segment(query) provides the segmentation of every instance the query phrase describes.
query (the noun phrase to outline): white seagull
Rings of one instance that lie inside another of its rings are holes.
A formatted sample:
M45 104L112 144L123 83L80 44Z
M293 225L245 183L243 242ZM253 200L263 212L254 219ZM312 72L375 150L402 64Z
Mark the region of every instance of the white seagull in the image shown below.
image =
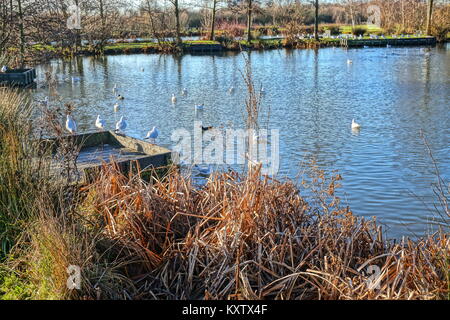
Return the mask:
M118 110L119 112L120 106L117 102L114 106L114 112L116 112L117 114Z
M148 133L145 139L146 140L151 140L153 142L157 141L156 140L159 136L159 132L157 128L156 127L152 127L154 128L150 131Z
M361 125L355 122L355 119L353 119L352 122L352 128L353 130L357 130L361 128Z
M99 114L98 116L95 124L98 129L103 130L104 130L104 129L106 125L106 121L102 119L101 118Z
M1 73L6 73L8 70L7 66L4 65L1 69Z
M117 121L116 128L116 132L123 132L127 127L127 122L125 121L123 115L118 123Z
M74 121L70 115L67 115L66 126L67 132L68 130L71 134L75 134L77 130L77 126L75 121Z
M348 63L349 65L353 63L354 62L350 59L348 59L347 61L347 65Z
M173 94L172 97L172 102L174 105L177 101L177 98L175 94Z

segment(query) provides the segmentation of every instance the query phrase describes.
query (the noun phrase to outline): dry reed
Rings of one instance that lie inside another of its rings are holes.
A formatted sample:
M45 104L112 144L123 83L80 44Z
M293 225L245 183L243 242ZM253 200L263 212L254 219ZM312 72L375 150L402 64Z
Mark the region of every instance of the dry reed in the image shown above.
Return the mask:
M115 167L107 167L97 181L88 188L91 194L90 202L95 211L94 216L101 219L106 234L120 242L132 256L138 256L142 268L133 270L139 298L168 299L435 299L448 297L449 238L443 232L417 242L406 240L397 245L383 240L381 228L373 221L365 221L354 216L348 208L341 208L334 192L338 186L339 176L327 180L319 179L326 189L314 192L321 200L312 205L306 202L293 182L262 178L256 170L246 177L233 172L218 174L210 178L203 189L194 189L188 177L184 177L175 170L164 179L146 183L137 176L124 176ZM370 283L369 266L378 266L379 277Z

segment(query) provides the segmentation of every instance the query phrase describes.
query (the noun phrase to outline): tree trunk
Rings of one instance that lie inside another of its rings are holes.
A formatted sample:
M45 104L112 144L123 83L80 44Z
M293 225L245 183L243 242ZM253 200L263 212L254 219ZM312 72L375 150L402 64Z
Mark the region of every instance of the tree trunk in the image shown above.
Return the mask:
M317 0L315 0L315 18L314 33L314 37L317 42L319 39L319 1Z
M427 36L431 35L431 30L432 18L433 4L433 0L428 0L427 17L426 34Z
M249 44L252 38L251 34L252 18L252 0L248 0L248 4L247 21L247 41Z
M212 42L215 38L215 26L216 10L217 0L213 0L212 17L211 25L210 40L212 40Z
M24 28L23 17L22 2L23 1L19 0L17 1L18 7L19 29L20 45L20 66L22 69L24 65L25 53L25 37Z
M106 30L106 22L104 10L104 2L103 0L99 0L100 11L101 25L101 35L100 50L103 52L106 39L106 34L105 36Z
M178 0L174 0L175 11L176 27L176 41L177 45L181 45L180 27L179 10L179 2Z

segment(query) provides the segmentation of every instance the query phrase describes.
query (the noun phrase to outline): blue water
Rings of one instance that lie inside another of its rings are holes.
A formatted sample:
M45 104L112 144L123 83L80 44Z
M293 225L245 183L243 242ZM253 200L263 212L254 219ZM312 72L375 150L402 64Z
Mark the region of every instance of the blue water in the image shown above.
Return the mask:
M271 112L267 128L280 130L280 175L296 179L307 161L313 160L322 168L330 172L336 169L343 177L343 188L339 193L344 203L349 205L355 214L366 217L376 216L391 237L410 236L415 238L436 229L429 226L437 214L433 206L437 202L431 185L438 180L420 134L422 130L444 179L448 183L450 176L450 46L434 48L375 48L363 49L277 50L251 53L250 59L255 83L266 91L262 101L262 110ZM45 71L51 71L58 80L58 97L50 97L53 104L71 102L76 106L74 117L82 131L92 131L97 114L101 114L111 130L123 114L129 123L127 134L141 138L155 125L161 130L160 144L172 147L171 134L176 128L185 128L192 131L195 117L194 105L204 103L205 107L202 117L204 125L228 128L243 128L246 88L241 73L244 69L244 57L240 54L231 53L221 55L186 55L178 57L167 55L125 55L100 58L84 57L69 61L56 60L38 68L39 88L35 92L37 99L49 94L43 76ZM113 106L117 101L111 91L116 82L125 98L119 113L113 113ZM351 130L351 122L354 117L363 127L358 133ZM178 96L178 101L174 106L170 100L173 93ZM184 87L190 92L186 98L180 95ZM232 85L237 89L233 95L227 91ZM80 77L80 81L71 82L71 76Z

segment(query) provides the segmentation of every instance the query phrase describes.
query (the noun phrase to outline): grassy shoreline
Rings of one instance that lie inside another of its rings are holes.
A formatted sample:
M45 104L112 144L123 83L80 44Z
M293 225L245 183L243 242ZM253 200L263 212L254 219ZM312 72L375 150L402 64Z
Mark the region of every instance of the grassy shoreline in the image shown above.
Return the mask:
M111 44L107 45L101 50L94 46L84 46L75 51L71 48L56 47L49 45L35 45L30 48L29 55L29 61L35 61L32 63L42 63L54 58L69 58L77 56L121 55L122 54L172 54L195 53L239 52L245 50L263 50L286 49L316 49L334 47L340 47L340 39L326 38L319 41L312 39L264 39L252 40L250 43L244 40L234 41L227 40L221 41L210 41L202 40L184 41L180 47L171 42L126 42ZM391 39L397 39L392 37L386 37L386 40ZM366 37L361 40L368 40L371 38ZM412 37L408 39L415 39L421 37Z

